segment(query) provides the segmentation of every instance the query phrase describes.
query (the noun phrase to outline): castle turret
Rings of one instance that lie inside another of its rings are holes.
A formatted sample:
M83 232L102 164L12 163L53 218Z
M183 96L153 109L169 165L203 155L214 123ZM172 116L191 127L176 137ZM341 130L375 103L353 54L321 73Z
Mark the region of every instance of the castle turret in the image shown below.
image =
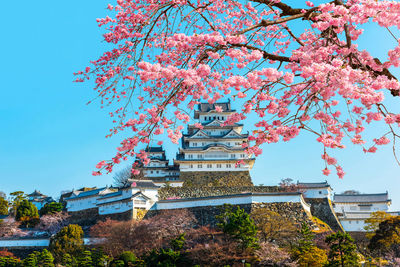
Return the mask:
M255 161L253 157L248 155L241 145L248 140L248 134L242 134L243 124L223 125L227 118L235 112L231 107L230 102L212 104L204 103L199 104L194 117L201 125L200 129L194 125L189 125L187 129L187 134L184 134L182 140L182 146L179 150L175 163L180 165L180 172L238 171L249 171L252 167Z
M167 182L172 186L181 186L182 182L179 179L179 169L177 165L169 165L169 161L166 157L165 152L162 147L149 147L144 151L148 154L150 161L146 166L142 166L143 176L147 179L152 180L155 184L159 186L164 186Z

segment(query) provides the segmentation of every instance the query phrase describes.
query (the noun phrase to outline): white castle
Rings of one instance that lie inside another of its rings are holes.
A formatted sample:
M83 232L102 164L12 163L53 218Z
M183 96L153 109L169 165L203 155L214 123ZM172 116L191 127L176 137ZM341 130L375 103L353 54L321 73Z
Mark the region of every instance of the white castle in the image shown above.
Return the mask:
M169 162L162 147L150 147L146 149L151 162L142 168L143 173L145 178L152 180L158 185L163 186L167 183L171 186L181 186L183 182L179 178L180 173L187 172L208 172L227 171L231 172L248 171L253 167L255 160L252 156L247 154L241 144L248 142L248 134L242 134L243 124L224 125L229 116L236 112L231 107L231 101L213 104L205 103L200 104L194 114L194 118L200 122L201 128L194 125L188 125L187 132L181 140L181 146L173 165L168 165Z
M183 174L206 174L214 178L219 172L223 176L234 173L243 172L249 172L254 165L255 159L246 153L242 145L248 141L248 134L242 134L243 124L224 125L227 118L235 112L229 102L211 104L205 103L199 104L194 116L202 126L198 128L194 125L188 125L187 133L183 135L182 143L176 158L171 166L162 147L150 147L146 149L150 160L148 164L141 167L145 180L129 180L128 185L120 188L103 188L73 191L66 200L67 204L67 210L72 213L77 212L94 211L97 215L105 216L116 215L129 212L135 219L137 215L149 210L163 210L220 206L226 203L236 205L252 205L256 203L296 203L312 220L312 215L317 216L318 212L312 208L312 203L318 203L322 200L327 205L324 213L330 210L330 218L319 218L334 221L334 227L350 231L364 231L365 219L370 217L371 212L380 210L387 211L390 203L387 192L383 194L364 194L354 193L334 194L332 204L332 189L326 181L321 183L305 183L297 182L298 192L267 192L245 189L241 190L237 193L214 195L210 195L199 197L170 198L166 197L160 198L160 189L167 185L171 187L181 187L184 182L182 178ZM242 184L238 187L248 185Z

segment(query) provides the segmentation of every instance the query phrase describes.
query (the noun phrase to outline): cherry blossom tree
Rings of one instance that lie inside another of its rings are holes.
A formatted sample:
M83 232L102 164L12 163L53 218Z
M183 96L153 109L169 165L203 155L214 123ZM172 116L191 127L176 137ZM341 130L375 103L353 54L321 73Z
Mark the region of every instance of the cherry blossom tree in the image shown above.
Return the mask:
M132 156L148 163L147 154L141 148L166 133L173 143L178 143L183 125L190 122L189 112L201 101L212 103L225 98L231 98L243 104L241 109L227 119L226 124L236 123L253 114L258 117L247 143L243 144L249 154L258 155L263 152L259 145L294 139L302 131L312 132L322 147L322 158L326 166L322 173L328 176L333 169L340 178L344 176L343 170L331 153L332 149L343 149L346 137L355 145L360 145L366 153L374 153L379 146L395 142L400 121L400 115L392 112L385 106L385 97L399 96L399 82L391 72L400 65L400 45L392 30L400 25L400 3L391 1L359 0L335 0L327 2L293 1L293 5L277 0L156 0L117 0L117 5L107 5L111 15L98 20L99 27L105 27L104 40L114 46L84 70L76 73L78 82L94 79L94 86L103 107L109 106L115 127L111 129L109 136L128 130L130 137L123 140L115 156L111 160L98 162L94 175L112 171L113 166ZM368 24L376 24L393 39L393 49L388 51L386 58L377 59L368 51L359 49L357 42ZM385 123L387 131L369 141L365 136L364 129L378 124ZM133 173L140 172L133 165Z

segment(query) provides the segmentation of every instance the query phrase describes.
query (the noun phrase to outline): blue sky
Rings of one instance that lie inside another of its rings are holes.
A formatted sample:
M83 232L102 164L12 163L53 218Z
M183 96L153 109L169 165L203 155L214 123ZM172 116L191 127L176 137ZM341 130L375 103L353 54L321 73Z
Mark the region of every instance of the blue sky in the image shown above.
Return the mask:
M96 18L107 16L106 6L110 1L97 0L77 1L52 1L46 0L35 2L25 0L15 3L8 1L2 3L1 22L2 26L0 47L2 52L0 68L1 90L0 120L1 124L0 139L0 190L9 193L16 190L28 192L38 189L46 194L58 197L60 191L85 186L101 186L112 183L112 175L94 177L90 174L96 163L103 159L111 159L122 136L105 139L108 130L112 125L106 111L100 109L98 104L86 105L95 95L90 83L78 84L71 82L74 78L72 73L85 67L89 61L98 57L108 46L102 41L101 30L97 27ZM305 181L328 181L336 192L352 189L367 193L382 192L388 191L393 201L392 210L400 210L400 169L394 159L390 145L373 154L363 154L361 147L348 146L345 150L335 152L347 174L342 180L333 175L326 177L322 175L323 162L320 158L322 148L311 134L305 133L291 142L262 146L264 152L256 161L255 166L251 173L255 184L275 185L283 178ZM360 42L360 46L371 50L375 56L384 56L382 51L393 46L394 42L387 33L378 31L371 26L368 33ZM399 99L388 98L389 106L400 112ZM168 157L173 158L177 150L177 146L168 144ZM379 125L370 131L371 136L383 131Z

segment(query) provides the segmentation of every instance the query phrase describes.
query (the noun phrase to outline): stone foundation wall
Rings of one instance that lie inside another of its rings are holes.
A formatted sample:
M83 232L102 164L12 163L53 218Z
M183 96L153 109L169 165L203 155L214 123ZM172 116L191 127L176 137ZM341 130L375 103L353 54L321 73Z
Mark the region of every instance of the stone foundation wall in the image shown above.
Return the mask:
M98 208L95 208L91 209L74 212L69 212L68 214L70 215L69 220L71 224L77 224L83 227L86 227L91 226L95 224L99 221L103 221L109 218L113 220L120 220L118 221L131 220L133 217L133 210L128 211L121 213L120 213L101 215L98 214Z
M280 203L258 203L238 205L233 206L238 206L243 209L249 214L253 210L261 208L279 213L280 215L296 224L300 224L304 222L310 225L313 225L310 215L305 211L300 203L288 203L284 202ZM217 222L215 216L220 214L222 210L223 206L206 206L204 207L199 207L187 208L186 210L190 211L195 217L197 221L198 226L207 226L216 227ZM156 215L161 211L153 210L149 210L144 218L149 218ZM182 209L174 209L173 211L179 213Z
M332 205L331 201L327 198L315 199L308 198L304 200L309 204L311 204L311 214L324 222L330 226L333 231L344 231L342 226L338 218L337 217Z
M229 187L242 186L253 186L250 175L248 171L215 171L211 172L180 172L180 179L184 182L183 187L203 186L207 186L218 187L225 186Z
M279 192L283 191L280 187L276 186L240 186L230 187L224 186L212 187L202 186L204 187L196 186L190 187L177 187L161 188L158 193L160 200L164 200L170 198L188 198L203 197L212 196L229 195L243 193L250 193L248 192L256 193Z
M77 224L83 227L88 226L94 225L99 219L98 208L94 208L90 209L72 212L67 213L70 215L69 220L71 224Z

